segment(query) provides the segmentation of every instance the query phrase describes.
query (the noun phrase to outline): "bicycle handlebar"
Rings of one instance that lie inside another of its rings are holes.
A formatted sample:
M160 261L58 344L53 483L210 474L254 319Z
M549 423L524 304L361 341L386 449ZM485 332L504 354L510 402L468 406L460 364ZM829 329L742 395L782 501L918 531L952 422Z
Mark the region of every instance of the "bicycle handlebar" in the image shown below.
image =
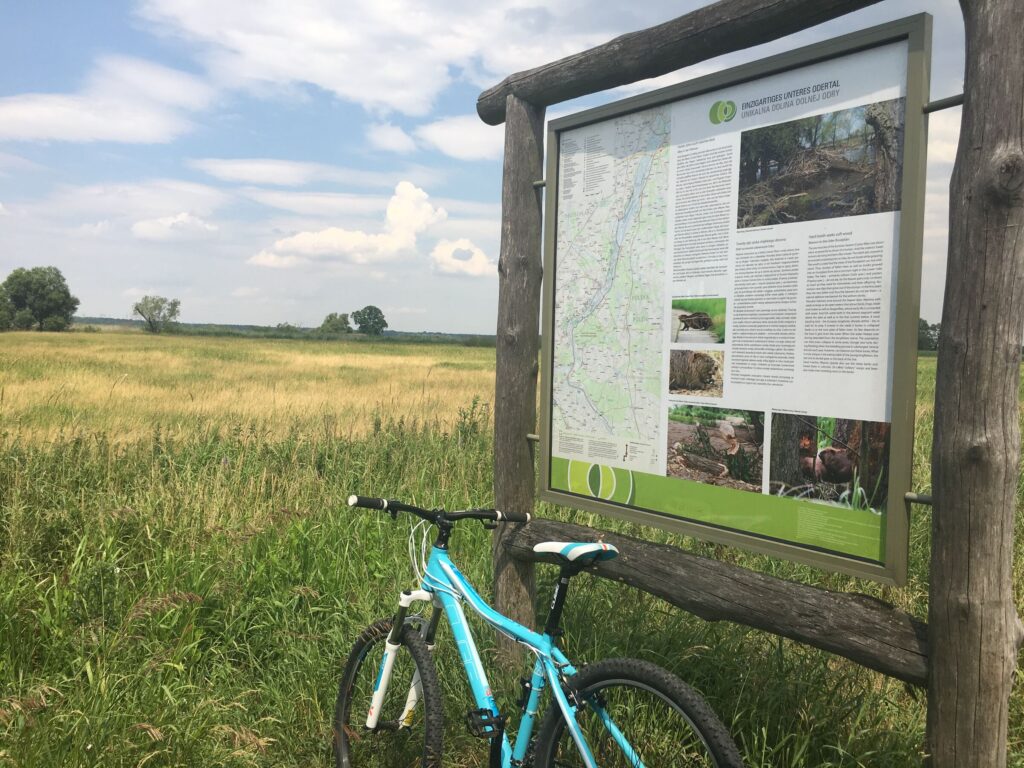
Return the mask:
M456 521L462 519L476 519L488 521L515 523L528 523L532 517L529 513L513 512L504 512L492 509L470 509L448 513L443 510L427 510L395 500L373 497L364 497L353 494L348 497L348 503L350 507L358 507L390 512L394 515L402 511L411 513L435 524L442 520L449 521Z

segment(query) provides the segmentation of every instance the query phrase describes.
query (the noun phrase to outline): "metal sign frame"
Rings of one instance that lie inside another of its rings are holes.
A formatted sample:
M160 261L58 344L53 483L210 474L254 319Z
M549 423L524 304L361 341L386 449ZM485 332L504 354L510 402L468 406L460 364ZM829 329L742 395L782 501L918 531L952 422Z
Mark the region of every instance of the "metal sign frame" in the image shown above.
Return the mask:
M552 121L548 126L545 200L544 271L541 366L540 500L604 514L634 522L885 583L905 584L907 574L909 507L903 502L910 489L913 454L917 369L917 329L919 312L927 140L927 121L924 109L929 102L931 15L921 14L822 42ZM553 334L560 133L569 130L859 52L905 40L908 48L901 201L895 291L889 484L884 529L884 561L877 562L636 507L610 502L551 488Z

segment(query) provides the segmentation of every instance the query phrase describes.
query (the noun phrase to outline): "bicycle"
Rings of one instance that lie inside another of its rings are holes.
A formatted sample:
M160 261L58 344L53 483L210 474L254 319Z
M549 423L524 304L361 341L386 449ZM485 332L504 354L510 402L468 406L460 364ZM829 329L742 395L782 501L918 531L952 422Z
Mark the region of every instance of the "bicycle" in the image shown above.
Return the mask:
M455 523L466 519L480 520L487 526L529 522L529 515L503 513L494 509L428 510L394 500L350 496L349 506L386 511L395 520L402 511L421 518L409 535L410 554L420 585L418 589L402 591L395 616L377 621L359 635L348 658L339 685L333 723L333 744L336 767L439 768L442 757L444 718L440 686L432 654L441 617L447 617L475 704L465 717L470 733L490 741L489 768L582 768L741 767L743 763L729 732L701 696L676 676L650 662L633 659L607 659L577 670L557 645L569 581L585 568L618 555L616 547L602 542L544 542L533 549L558 557L561 569L543 633L534 632L497 612L482 599L450 559L448 545ZM465 603L489 625L525 646L537 656L530 678L521 680L520 718L514 742L506 735L506 717L500 714L463 609ZM541 696L548 689L556 705L548 707L533 738ZM415 602L434 606L429 618L408 612ZM427 554L429 526L437 528L437 537ZM424 528L417 554L416 533Z

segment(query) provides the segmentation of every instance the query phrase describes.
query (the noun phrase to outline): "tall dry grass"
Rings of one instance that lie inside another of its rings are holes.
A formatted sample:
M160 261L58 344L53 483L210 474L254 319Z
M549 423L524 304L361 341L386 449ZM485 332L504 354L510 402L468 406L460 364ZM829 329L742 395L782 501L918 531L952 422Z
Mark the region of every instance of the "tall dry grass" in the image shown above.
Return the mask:
M0 427L32 439L51 439L60 434L98 432L120 441L147 437L157 425L166 433L182 436L225 429L243 423L274 440L294 431L357 436L372 428L373 414L390 413L451 423L460 408L475 398L488 402L494 398L494 349L462 346L301 340L270 340L105 333L87 334L6 333L0 336Z
M0 434L0 766L327 766L329 725L338 672L358 630L393 610L397 591L413 583L404 548L410 521L345 508L344 497L354 491L455 508L490 503L493 467L489 408L473 398L477 385L489 392L493 351L455 348L343 348L330 343L154 338L123 333L124 341L102 336L0 335L0 354L5 393ZM641 656L671 668L702 691L734 733L748 765L760 768L899 768L918 764L924 725L924 697L893 680L822 652L736 625L707 623L623 586L580 576L574 583L566 614L568 652L584 662L614 655ZM923 618L927 614L929 514L915 507L911 525L910 584L891 588L545 505L541 513L666 541L786 578L877 595ZM448 706L447 766L485 766L485 745L465 733L466 690L449 635L442 633L437 656ZM294 371L332 391L331 404L346 398L344 381L378 395L379 408L352 400L351 428L323 419L317 398L268 414L267 381L289 382ZM935 363L926 359L920 365L914 488L928 493ZM489 534L476 524L463 524L453 538L452 555L485 595L490 585ZM152 373L171 404L149 403L142 394L117 400L117 375ZM1011 765L1024 766L1024 697L1018 689L1011 703ZM513 712L519 671L495 670L491 683L504 706ZM373 382L411 360L420 372L384 398ZM180 396L189 383L220 404L225 412L196 410ZM543 617L555 572L542 567L537 609ZM484 659L494 658L490 633L476 624ZM340 365L374 373L363 384Z

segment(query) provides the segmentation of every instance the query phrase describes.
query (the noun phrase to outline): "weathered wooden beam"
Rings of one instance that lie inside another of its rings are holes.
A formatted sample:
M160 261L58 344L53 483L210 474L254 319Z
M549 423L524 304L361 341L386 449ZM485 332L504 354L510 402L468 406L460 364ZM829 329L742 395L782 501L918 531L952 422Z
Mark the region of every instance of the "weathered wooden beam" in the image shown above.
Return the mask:
M499 263L499 293L496 343L496 363L494 475L495 506L500 510L533 513L535 486L533 447L526 435L536 432L536 405L541 275L542 192L533 185L543 174L543 146L544 108L531 105L513 96L508 97L502 196L502 226ZM511 526L498 526L493 537L494 601L499 611L523 624L532 625L535 589L532 563L511 560L501 541L512 532ZM503 650L514 657L522 653L522 645L498 640Z
M722 0L659 25L620 36L604 44L533 69L514 74L478 96L477 113L485 123L496 125L506 121L506 97L512 95L541 107L657 76L725 54L771 41L874 4L881 0Z
M959 145L950 190L949 252L937 371L932 480L934 498L929 613L931 658L926 750L933 768L1002 768L1007 764L1008 702L1018 649L1024 634L1014 606L1013 575L1014 514L1020 463L1019 387L1024 289L1024 53L1018 35L1024 27L1024 4L1017 0L961 0L966 34L965 94Z
M709 621L726 620L779 635L840 655L861 665L918 686L927 684L927 627L923 622L881 601L865 595L834 592L773 577L686 552L678 548L572 524L546 520L536 520L509 535L503 542L513 557L527 561L556 562L555 556L534 554L532 546L542 541L593 541L597 535L620 550L620 557L592 568L594 574L633 586Z

